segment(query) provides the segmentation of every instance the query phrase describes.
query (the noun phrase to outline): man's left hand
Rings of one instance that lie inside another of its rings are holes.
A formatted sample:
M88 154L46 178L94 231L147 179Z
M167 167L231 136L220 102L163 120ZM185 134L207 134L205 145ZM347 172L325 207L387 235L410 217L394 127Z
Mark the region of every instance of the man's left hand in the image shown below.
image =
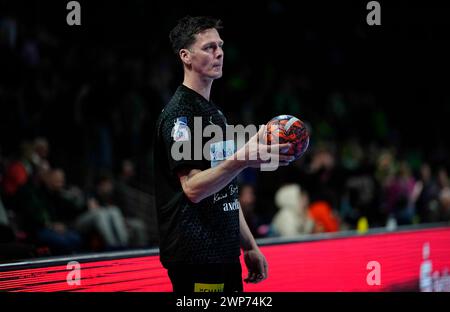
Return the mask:
M243 280L247 283L258 283L264 280L268 277L268 264L266 259L259 249L253 249L244 251L244 260L248 270L248 275L246 279Z

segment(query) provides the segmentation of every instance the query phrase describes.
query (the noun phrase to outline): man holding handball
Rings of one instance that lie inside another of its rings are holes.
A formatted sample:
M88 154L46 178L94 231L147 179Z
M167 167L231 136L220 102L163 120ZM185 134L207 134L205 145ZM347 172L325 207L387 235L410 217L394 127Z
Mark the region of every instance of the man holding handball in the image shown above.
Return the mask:
M175 292L234 292L243 290L242 271L239 260L241 247L249 274L244 281L252 283L259 283L268 277L268 265L248 227L240 208L236 178L241 171L248 167L259 167L275 159L279 165L283 166L294 160L294 156L285 154L291 147L290 143L267 145L259 144L265 132L264 127L236 152L233 140L214 142L208 148L211 154L211 159L179 159L173 156L173 144L183 144L183 148L189 146L193 156L195 152L194 118L201 118L203 126L213 124L225 130L227 126L225 116L210 99L210 93L213 81L221 77L224 56L223 43L218 31L221 27L221 21L213 18L188 16L179 20L169 35L173 49L180 59L184 69L184 80L158 118L154 150L155 193L160 237L160 258L163 265L167 270ZM262 148L267 154L262 160L261 153ZM205 148L203 142L200 147Z

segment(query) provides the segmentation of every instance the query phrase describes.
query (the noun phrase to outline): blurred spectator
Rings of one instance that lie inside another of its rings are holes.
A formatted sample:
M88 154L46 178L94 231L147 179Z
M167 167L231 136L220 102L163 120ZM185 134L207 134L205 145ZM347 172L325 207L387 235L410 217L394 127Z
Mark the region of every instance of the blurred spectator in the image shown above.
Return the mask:
M343 176L342 171L338 166L335 154L330 146L324 144L324 145L316 147L313 153L306 179L304 183L310 197L311 201L326 200L333 208L337 208L339 206L340 198L340 194L342 193L343 185Z
M442 189L446 187L450 187L450 183L447 170L445 169L447 168L440 167L437 174L437 181L440 188Z
M82 247L82 239L80 235L73 227L73 222L81 209L77 202L65 194L65 173L60 169L54 169L45 175L44 185L40 186L36 186L30 183L21 191L21 212L23 217L22 221L28 234L39 244L48 245L54 254L65 254L80 251Z
M49 152L49 144L47 139L42 137L39 137L34 140L33 145L33 153L31 157L34 165L37 169L39 171L44 170L42 171L46 171L51 168L49 161L48 162Z
M113 196L114 185L112 179L109 175L100 175L97 179L94 192L88 196L87 202L88 210L76 220L76 226L79 231L86 234L96 231L100 234L105 243L107 248L120 248L127 247L129 242L129 237L124 218L120 209L115 204L115 200Z
M123 161L122 160L121 169L114 187L115 202L121 210L125 218L125 222L129 232L130 238L130 245L134 247L140 247L147 246L149 243L148 226L144 220L150 217L147 212L149 207L143 207L144 205L148 205L149 195L142 191L142 186L137 182L134 162L127 159Z
M415 213L416 192L414 192L416 183L409 166L407 162L403 161L400 164L395 175L387 178L384 188L384 191L386 203L386 211L388 215L392 215L396 218L397 224L401 225L408 224L412 224Z
M438 212L433 221L449 221L450 213L450 182L447 169L444 167L440 167L438 171L438 175L437 179L440 190L439 193L439 207Z
M17 241L13 226L10 222L8 212L3 204L0 195L0 260L7 260L24 259L36 256L36 251L34 246L28 244L24 244Z
M254 186L251 184L241 184L239 191L239 198L242 211L250 230L255 238L265 237L268 233L269 227L266 225L260 224L260 220L258 216L255 212L256 197L255 192Z
M342 221L341 229L356 229L358 221L363 217L367 218L368 225L374 227L383 226L385 221L378 207L379 203L378 199L379 188L375 179L373 176L373 166L367 163L362 163L359 165L354 167L351 172L348 172L347 177L344 183L344 189L342 193L339 213Z
M439 219L436 221L449 222L450 220L450 187L444 187L441 191L439 195L439 205L440 203L439 212Z
M3 189L5 194L8 198L13 197L21 186L25 185L30 177L33 173L33 165L32 160L33 152L33 148L31 144L27 142L23 142L20 147L20 154L17 160L13 160L8 166L7 164L5 175L3 179Z
M137 180L136 174L136 170L134 162L128 159L126 159L121 162L121 165L117 181L117 185L121 185L135 188L139 188L139 183Z
M113 185L113 189L109 191L115 195L109 194L109 197L116 196L115 204L119 207L123 214L130 238L130 245L134 247L142 247L147 246L149 242L147 224L139 217L140 201L135 197L139 197L143 195L139 189L139 184L136 178L135 164L131 160L125 159L123 161L117 182Z
M6 208L4 206L0 195L0 243L2 243L11 242L15 240L15 235L12 228L11 227L10 222Z
M125 218L125 222L130 236L130 243L132 246L139 247L147 246L149 242L147 233L148 229L144 221L139 218L138 211L140 207L136 201L136 193L140 194L139 185L138 181L136 179L135 164L130 160L124 160L122 163L121 170L117 181L115 184L115 190L110 191L116 194L116 203L120 208Z
M427 163L423 163L420 169L420 178L417 184L420 184L421 190L417 200L416 206L417 212L421 222L432 222L437 220L438 209L438 204L439 188L438 184L432 174L431 166Z
M308 215L308 197L306 193L301 191L301 188L295 184L289 184L281 187L277 192L275 196L275 202L279 210L274 217L271 225L273 231L273 235L286 237L312 233L314 228L314 223Z
M309 206L308 211L309 215L314 222L314 233L331 232L335 232L340 230L339 220L329 203L325 201L315 201Z
M396 168L394 152L390 150L382 150L379 154L376 160L376 165L375 176L378 182L383 187L385 187L385 184L394 176Z
M6 210L0 196L0 225L3 225L8 226L9 224L9 218L8 218Z

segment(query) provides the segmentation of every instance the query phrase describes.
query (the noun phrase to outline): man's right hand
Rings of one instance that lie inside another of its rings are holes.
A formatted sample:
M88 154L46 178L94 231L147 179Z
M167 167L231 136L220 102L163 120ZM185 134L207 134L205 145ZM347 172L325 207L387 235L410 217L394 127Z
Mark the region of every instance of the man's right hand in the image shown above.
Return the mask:
M277 144L273 144L269 145L265 144L264 136L265 134L266 126L262 126L259 130L247 143L234 154L234 159L245 162L245 167L260 168L262 164L278 164L278 166L286 166L296 158L292 155L285 154L290 149L291 143Z
M261 168L261 170L265 170L264 166L270 170L274 170L279 166L285 166L295 159L292 155L285 154L289 149L289 143L285 144L277 144L267 145L259 142L264 142L263 138L265 127L263 128L232 156L217 166L205 170L193 169L182 170L177 173L181 185L186 196L191 202L196 203L213 194L220 191L236 177L241 171L247 167L252 167Z

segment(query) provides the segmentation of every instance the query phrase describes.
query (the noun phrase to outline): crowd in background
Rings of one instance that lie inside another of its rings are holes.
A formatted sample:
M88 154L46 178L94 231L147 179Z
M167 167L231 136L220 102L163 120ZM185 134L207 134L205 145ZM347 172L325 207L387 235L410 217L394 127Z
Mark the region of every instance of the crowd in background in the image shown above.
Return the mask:
M175 19L153 18L141 25L138 20L126 20L125 25L87 26L90 35L54 25L53 19L27 19L12 8L0 13L0 244L4 257L20 257L157 246L152 200L151 153L155 119L182 79L181 66L171 52L167 34ZM213 84L212 100L222 108L230 124L263 124L280 113L293 115L305 120L311 132L311 145L306 155L291 165L270 173L247 168L239 177L241 205L255 237L285 236L376 227L450 221L450 193L447 136L443 130L445 113L449 113L450 100L438 82L422 75L420 61L416 66L414 79L406 72L398 82L399 73L386 78L381 70L387 70L392 63L373 60L372 74L366 72L367 60L376 55L387 57L379 44L394 43L394 35L382 40L357 24L336 30L310 26L299 27L295 39L301 50L297 55L287 32L274 36L260 25L261 31L253 33L252 23L246 19L234 21L225 15L225 54L224 77ZM280 1L266 1L266 10L259 23L286 26L288 14ZM392 59L400 55L406 62L415 55L392 54ZM422 101L425 109L418 111L412 107ZM408 51L409 45L404 43L401 51Z

